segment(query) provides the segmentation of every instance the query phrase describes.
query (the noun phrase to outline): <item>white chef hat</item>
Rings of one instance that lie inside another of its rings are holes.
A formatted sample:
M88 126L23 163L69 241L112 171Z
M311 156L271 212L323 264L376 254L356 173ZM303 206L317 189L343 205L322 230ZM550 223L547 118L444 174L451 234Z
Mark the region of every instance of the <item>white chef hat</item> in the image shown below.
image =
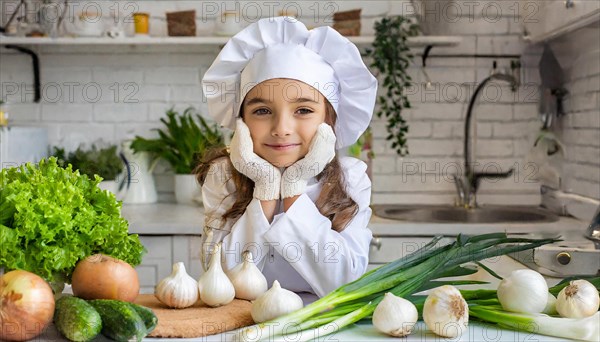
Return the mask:
M235 35L228 41L202 79L202 88L207 101L209 114L221 125L233 129L244 97L254 86L266 80L277 78L287 78L301 81L317 89L331 103L337 114L335 129L338 148L349 146L356 142L369 125L375 105L377 86L377 81L365 65L359 51L355 45L329 26L320 27L309 30L294 17L282 17L262 19L250 25Z

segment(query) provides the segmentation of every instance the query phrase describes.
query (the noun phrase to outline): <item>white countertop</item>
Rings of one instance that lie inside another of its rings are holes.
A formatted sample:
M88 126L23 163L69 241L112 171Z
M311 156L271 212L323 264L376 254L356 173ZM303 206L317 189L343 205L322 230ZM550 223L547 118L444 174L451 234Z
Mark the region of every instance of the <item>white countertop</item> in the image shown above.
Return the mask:
M372 215L369 226L375 236L429 236L438 235L477 234L506 231L508 233L538 233L542 231L548 233L563 233L569 231L579 231L584 232L589 223L566 217L560 217L559 221L548 223L530 223L516 224L496 223L492 224L434 223L412 222L391 220ZM204 218L202 206L183 205L172 203L155 203L153 204L123 205L122 214L130 223L129 232L143 235L201 235Z
M522 332L500 329L494 326L474 321L470 321L468 331L459 338L453 339L448 339L437 336L427 329L422 321L418 322L412 334L404 339L389 337L378 332L367 319L347 327L339 332L315 339L319 341L343 342L350 341L394 341L398 342L423 341L464 341L473 342L494 341L498 342L505 341L516 342L535 341L540 342L565 341L562 339ZM527 268L524 265L506 256L481 261L486 265L493 268L500 276L505 277L513 270ZM148 342L187 341L218 342L233 341L234 331L200 338L187 339L146 338L143 340ZM463 278L464 279L485 281L490 283L483 285L465 285L460 288L469 289L482 288L495 289L500 281L481 269L479 272ZM34 340L38 341L67 341L58 332L54 326L50 325L43 334ZM269 339L267 341L291 342L297 340L294 335L286 338L280 337ZM561 279L546 277L549 286L555 285ZM111 341L99 334L93 341L98 342L106 342Z
M122 207L122 216L129 221L129 232L142 235L201 235L204 220L203 207L199 206L187 205L172 203L154 203L152 204L124 204Z
M455 235L460 232L478 234L490 232L506 231L512 233L559 233L584 231L586 223L571 218L561 217L559 221L552 223L524 224L435 224L394 221L373 216L369 226L376 236L431 236L437 234ZM130 222L130 232L145 235L184 234L200 235L202 223L204 219L202 207L182 205L171 203L157 203L140 205L123 205L122 215ZM418 322L413 333L401 341L524 341L528 340L541 341L564 341L564 339L502 329L489 325L472 321L469 325L469 330L459 338L449 339L438 337L428 330L423 322ZM399 338L389 337L377 332L369 321L360 322L334 334L318 338L319 341L399 341ZM504 256L492 261L494 270L505 277L512 269L527 267L513 259ZM232 341L234 332L193 339L166 339L146 338L145 341L201 341L205 342L218 341ZM36 340L51 341L64 340L52 325ZM486 287L495 288L497 280L485 272L478 272L469 278L491 282ZM286 338L281 337L269 339L268 341L291 341L296 340L294 336ZM555 284L559 280L547 278L549 285ZM109 341L100 336L93 341Z
M313 341L346 342L375 341L394 341L399 342L422 341L460 341L471 342L494 341L498 342L507 341L513 342L530 341L544 342L559 341L565 341L565 339L545 336L530 333L500 329L493 326L478 322L470 322L468 331L459 338L445 338L437 336L427 329L424 323L420 321L416 325L411 335L401 339L387 336L379 332L368 322L360 322L352 325L336 333L329 335L320 337ZM235 331L205 337L189 339L179 339L145 338L144 341L152 342L183 341L219 342L232 341ZM67 341L58 332L52 324L46 329L45 333L35 339L37 341ZM272 342L276 341L287 342L297 341L297 337L294 335L286 338L282 337L271 338L266 340ZM97 342L111 341L99 334L93 341Z

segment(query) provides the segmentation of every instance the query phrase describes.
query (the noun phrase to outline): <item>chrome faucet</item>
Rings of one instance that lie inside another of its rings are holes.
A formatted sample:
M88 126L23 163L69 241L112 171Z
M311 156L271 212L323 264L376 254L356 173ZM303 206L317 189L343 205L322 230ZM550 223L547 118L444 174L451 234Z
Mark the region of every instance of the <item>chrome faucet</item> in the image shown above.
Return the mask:
M476 195L480 182L481 178L498 178L502 179L510 177L515 170L512 168L506 172L497 173L479 172L475 172L471 162L470 133L470 129L472 114L475 102L479 94L486 84L493 79L505 81L511 85L511 88L514 92L518 86L518 79L511 75L506 73L496 73L494 72L480 83L473 94L470 100L465 121L464 136L464 177L453 175L458 196L457 206L468 208L472 208L477 207ZM494 70L496 69L494 63Z
M465 185L463 181L459 176L455 175L453 175L454 183L455 181L456 190L458 195L458 199L456 203L456 206L465 206L466 200L466 192Z
M587 229L585 236L587 238L594 242L596 249L600 249L600 206L599 206L595 213L593 218L590 224Z

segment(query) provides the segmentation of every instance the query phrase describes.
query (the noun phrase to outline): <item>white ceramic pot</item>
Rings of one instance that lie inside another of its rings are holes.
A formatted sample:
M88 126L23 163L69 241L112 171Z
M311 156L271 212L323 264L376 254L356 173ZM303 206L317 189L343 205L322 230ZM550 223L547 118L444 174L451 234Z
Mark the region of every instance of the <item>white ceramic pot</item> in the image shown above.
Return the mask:
M153 169L155 164L151 165L151 158L150 154L146 152L134 153L130 146L131 141L127 140L122 143L122 156L127 162L127 166L124 172L124 177L130 181L126 184L123 197L123 203L128 204L144 204L157 202L157 194L153 174Z
M192 174L176 174L175 177L175 192L176 202L181 204L196 205L202 205L202 195L200 186L196 180L196 176Z
M468 8L456 0L411 0L415 14L423 35L429 35L438 36L449 35L452 24L458 22L469 19L460 15L467 14Z
M118 182L115 180L103 180L105 181L101 181L98 185L99 188L103 190L107 190L111 192L116 195L118 194Z
M98 187L103 190L107 190L113 193L115 196L117 200L122 201L126 193L126 183L121 191L119 191L119 184L120 184L118 180L104 180L98 184Z

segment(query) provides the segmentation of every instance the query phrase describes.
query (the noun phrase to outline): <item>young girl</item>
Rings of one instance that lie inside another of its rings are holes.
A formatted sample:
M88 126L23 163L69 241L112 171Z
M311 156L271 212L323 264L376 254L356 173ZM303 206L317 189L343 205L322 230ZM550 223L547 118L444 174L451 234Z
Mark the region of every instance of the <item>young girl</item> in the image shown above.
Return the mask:
M352 145L369 125L376 97L377 82L364 64L357 47L330 27L320 27L309 31L303 24L291 17L279 17L259 20L230 39L202 79L204 94L207 98L209 114L221 124L235 130L229 147L209 153L196 171L202 188L206 219L203 237L203 246L222 241L224 268L230 269L242 261L242 252L250 249L256 264L266 277L269 287L275 279L285 288L297 292L308 292L322 297L338 287L360 277L367 268L371 232L367 227L371 215L370 202L371 183L366 173L366 165L358 159L337 156L336 150Z

